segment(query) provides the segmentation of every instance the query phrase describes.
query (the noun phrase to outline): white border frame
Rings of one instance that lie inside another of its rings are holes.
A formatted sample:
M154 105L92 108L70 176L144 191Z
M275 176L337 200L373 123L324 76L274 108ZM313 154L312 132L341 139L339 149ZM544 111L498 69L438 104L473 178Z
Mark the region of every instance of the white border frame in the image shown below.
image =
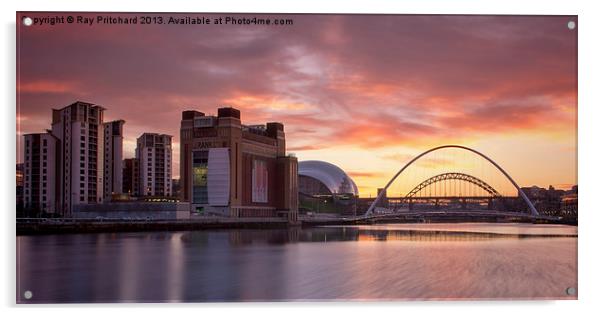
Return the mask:
M172 12L251 12L274 13L290 12L301 13L393 13L468 14L545 14L578 15L579 41L578 65L579 71L578 113L579 119L578 134L579 154L578 158L580 191L579 262L579 301L507 301L485 302L456 301L452 302L328 303L284 303L192 304L127 304L51 305L50 312L65 315L81 315L81 308L95 307L84 312L96 315L102 315L116 308L121 312L126 312L133 306L142 308L144 314L159 315L165 313L165 308L178 308L178 313L193 314L212 312L249 313L253 314L294 315L321 312L331 314L340 308L344 313L361 314L368 312L422 314L445 314L460 312L465 315L501 315L535 313L542 315L570 315L591 312L595 309L600 310L601 240L598 226L602 224L602 211L596 207L595 201L598 189L595 182L600 176L600 136L602 132L600 123L602 99L599 77L602 72L600 58L602 54L599 37L602 26L602 13L597 1L566 0L535 1L529 2L522 0L491 1L447 0L416 0L400 1L374 0L363 2L354 0L340 1L321 1L310 4L305 1L286 4L282 1L232 1L198 2L179 0L144 2L127 2L122 0L84 1L71 0L56 2L40 0L23 1L4 4L1 12L3 31L2 69L5 73L1 76L4 101L2 111L4 144L10 144L12 151L16 153L15 134L16 129L15 114L15 11L127 11ZM6 204L3 210L2 279L5 283L1 286L3 309L11 308L8 312L38 313L41 306L15 306L15 215L13 210L14 194L14 155L1 155L3 175L7 175L0 191Z

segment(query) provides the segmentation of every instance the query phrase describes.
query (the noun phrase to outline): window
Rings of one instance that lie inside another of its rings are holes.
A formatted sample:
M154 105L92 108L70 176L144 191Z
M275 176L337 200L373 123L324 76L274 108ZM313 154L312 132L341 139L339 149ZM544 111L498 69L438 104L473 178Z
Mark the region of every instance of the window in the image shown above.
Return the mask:
M252 177L251 184L252 182L252 202L268 203L268 174L267 163L263 160L253 160Z
M82 142L85 142L85 136L81 136L80 138Z
M192 164L193 178L192 180L193 184L192 192L193 198L193 203L204 204L208 203L207 181L208 161L208 151L194 151L193 154L193 166Z

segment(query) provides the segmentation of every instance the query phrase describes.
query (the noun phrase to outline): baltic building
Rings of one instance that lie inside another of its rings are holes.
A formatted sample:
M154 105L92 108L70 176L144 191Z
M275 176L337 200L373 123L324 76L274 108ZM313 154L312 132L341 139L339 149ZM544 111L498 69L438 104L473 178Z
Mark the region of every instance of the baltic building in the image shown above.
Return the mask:
M242 125L240 111L234 108L219 108L216 117L192 110L182 112L180 135L180 201L188 202L192 211L201 214L217 214L235 217L287 217L291 220L296 220L298 199L297 178L297 158L286 155L284 124L274 122L263 125Z

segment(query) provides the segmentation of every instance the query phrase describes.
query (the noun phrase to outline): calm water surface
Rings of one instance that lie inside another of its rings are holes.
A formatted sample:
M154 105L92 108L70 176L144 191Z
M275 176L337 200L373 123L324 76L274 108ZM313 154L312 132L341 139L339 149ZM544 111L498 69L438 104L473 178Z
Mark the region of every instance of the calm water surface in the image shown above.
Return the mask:
M392 224L386 225L259 230L222 230L186 232L159 232L24 236L17 236L17 301L21 303L38 302L157 302L222 301L335 300L343 299L362 300L461 298L468 299L506 298L535 299L552 298L575 299L565 293L568 287L577 288L577 228L573 226L517 224ZM29 290L34 296L28 300L21 294Z

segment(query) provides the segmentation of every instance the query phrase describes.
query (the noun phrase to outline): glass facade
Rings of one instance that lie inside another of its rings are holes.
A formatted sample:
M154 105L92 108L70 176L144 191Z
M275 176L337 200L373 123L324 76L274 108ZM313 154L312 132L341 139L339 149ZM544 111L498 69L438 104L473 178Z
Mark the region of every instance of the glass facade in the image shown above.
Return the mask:
M192 168L193 175L192 184L192 197L193 203L198 204L208 204L207 176L208 166L208 151L204 150L205 151L193 151Z

